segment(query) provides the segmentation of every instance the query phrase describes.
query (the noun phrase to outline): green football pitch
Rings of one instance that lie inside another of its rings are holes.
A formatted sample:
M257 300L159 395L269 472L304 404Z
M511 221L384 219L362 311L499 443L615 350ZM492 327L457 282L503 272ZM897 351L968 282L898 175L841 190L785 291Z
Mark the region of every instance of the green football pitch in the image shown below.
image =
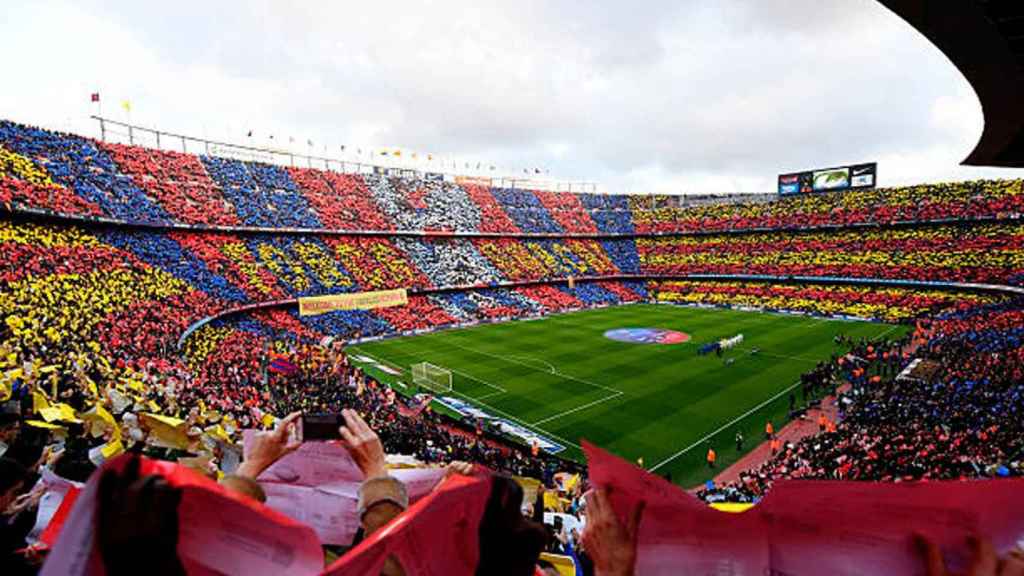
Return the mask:
M718 471L742 456L733 443L736 430L744 432L747 451L761 442L765 422L770 419L778 429L784 422L791 392L800 400L799 376L840 350L833 342L836 334L872 339L902 336L908 327L746 311L641 304L560 314L537 320L489 324L359 344L349 348L350 356L369 357L403 375L396 376L364 364L368 372L384 382L411 382L410 366L424 361L452 371L452 396L469 402L493 416L510 420L566 447L558 455L579 460L581 437L633 461L642 458L644 467L689 487L714 476L703 461L709 442L718 453ZM659 328L688 333L690 341L678 344L645 344L616 341L604 337L605 331L626 328ZM743 334L744 342L721 356L696 354L701 344Z

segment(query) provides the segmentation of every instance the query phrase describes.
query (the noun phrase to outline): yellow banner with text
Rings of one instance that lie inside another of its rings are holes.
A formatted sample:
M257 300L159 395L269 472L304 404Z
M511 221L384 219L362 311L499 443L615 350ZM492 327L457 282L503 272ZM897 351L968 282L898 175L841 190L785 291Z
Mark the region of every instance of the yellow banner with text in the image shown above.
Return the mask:
M363 310L406 305L408 301L407 291L403 289L363 292L299 298L299 308L300 316L316 315L338 310Z

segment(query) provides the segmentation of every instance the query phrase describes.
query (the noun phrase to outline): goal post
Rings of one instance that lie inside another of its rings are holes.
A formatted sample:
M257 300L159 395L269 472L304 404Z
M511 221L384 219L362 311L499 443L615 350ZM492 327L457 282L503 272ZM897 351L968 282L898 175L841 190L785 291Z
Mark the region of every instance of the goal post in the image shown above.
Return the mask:
M411 365L413 383L420 387L425 388L434 392L441 392L450 393L452 390L452 375L451 371L429 363L423 362Z

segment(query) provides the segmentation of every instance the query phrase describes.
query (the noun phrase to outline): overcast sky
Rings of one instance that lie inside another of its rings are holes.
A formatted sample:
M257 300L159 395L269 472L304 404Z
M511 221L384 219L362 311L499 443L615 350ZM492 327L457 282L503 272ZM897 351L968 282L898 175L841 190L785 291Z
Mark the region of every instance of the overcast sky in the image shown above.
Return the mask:
M99 91L105 115L124 120L120 102L130 100L133 123L243 143L250 128L257 143L295 139L295 150L313 150L352 158L356 149L397 148L487 166L494 163L503 173L542 167L554 178L596 181L612 192L688 192L774 191L778 172L878 160L882 186L1014 174L1010 171L958 167L980 136L983 118L975 94L954 67L924 38L874 0L705 0L557 2L552 0L375 2L112 2L6 1L0 27L0 53L6 55L0 117L98 136L89 94Z

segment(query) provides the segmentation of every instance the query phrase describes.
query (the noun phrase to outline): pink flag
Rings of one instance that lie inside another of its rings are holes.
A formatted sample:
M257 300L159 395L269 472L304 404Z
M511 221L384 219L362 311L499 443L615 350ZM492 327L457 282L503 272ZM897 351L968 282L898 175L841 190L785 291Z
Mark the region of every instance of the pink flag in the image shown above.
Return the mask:
M943 549L953 570L963 569L969 533L990 539L1001 554L1007 552L1024 534L1024 479L957 482L874 483L791 480L776 482L766 499L746 513L734 514L715 511L678 487L584 441L592 484L611 489L610 500L622 520L637 501L646 502L640 526L637 573L645 575L710 574L785 574L791 576L807 576L825 574L920 574L924 565L913 549L912 536L916 531L930 538Z
M338 442L303 442L298 450L283 457L262 473L258 479L267 496L267 506L311 527L315 530L322 544L350 545L359 527L358 506L358 489L365 478L346 448ZM393 470L389 473L404 483L411 503L430 493L445 475L444 468L408 468ZM244 430L243 443L251 442L254 430Z
M439 488L418 502L336 561L324 572L325 576L364 576L370 574L379 574L388 556L394 555L401 564L406 574L421 576L470 576L474 574L479 558L479 526L490 492L490 477L453 476L446 479Z
M299 576L320 574L323 564L323 555L315 531L251 499L228 491L213 481L177 464L141 458L140 476L160 475L171 485L183 491L178 511L178 556L190 574L285 574ZM105 573L95 540L98 485L102 472L109 469L122 470L131 457L123 456L108 462L92 476L78 497L42 570L42 576L101 576ZM145 574L146 566L139 566L139 572Z

